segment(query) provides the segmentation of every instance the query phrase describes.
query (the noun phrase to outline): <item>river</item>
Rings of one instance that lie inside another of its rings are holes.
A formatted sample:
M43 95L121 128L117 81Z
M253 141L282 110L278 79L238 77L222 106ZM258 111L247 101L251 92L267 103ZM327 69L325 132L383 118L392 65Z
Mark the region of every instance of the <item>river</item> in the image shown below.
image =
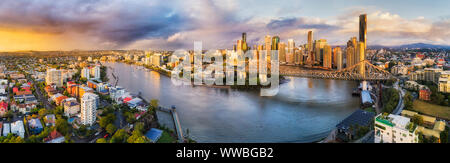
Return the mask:
M114 62L107 62L103 65L114 68L114 74L119 77L118 84L133 93L142 93L142 97L147 100L158 99L161 105L167 107L175 105L184 131L189 130L189 136L198 142L243 142L256 143L295 142L313 142L326 137L335 125L359 108L359 97L353 97L351 93L358 83L354 81L316 79L288 77L289 81L281 85L278 95L271 97L260 97L258 91L240 91L224 88L212 88L201 86L176 86L172 84L170 78L155 72L136 68L140 66ZM160 123L169 127L174 126L169 116L158 112ZM108 76L113 83L112 70L108 69Z

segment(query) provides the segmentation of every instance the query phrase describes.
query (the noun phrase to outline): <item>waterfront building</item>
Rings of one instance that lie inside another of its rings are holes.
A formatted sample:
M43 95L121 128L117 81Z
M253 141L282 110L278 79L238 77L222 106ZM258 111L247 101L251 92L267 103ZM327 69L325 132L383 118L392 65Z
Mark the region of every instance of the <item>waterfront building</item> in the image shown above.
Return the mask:
M96 119L97 107L98 103L98 99L99 99L98 95L91 93L85 93L82 98L81 101L81 123L84 125L92 125L95 123Z
M340 47L337 47L333 49L335 56L334 64L335 62L336 68L337 70L341 70L343 67L343 56L342 51Z
M55 87L62 87L63 85L63 80L61 70L53 69L47 69L46 82L47 85L51 85L53 84L57 86Z
M295 56L294 54L295 58L295 64L300 65L304 64L303 63L303 49L301 46L297 48L295 48Z
M289 39L288 41L287 54L287 63L290 65L294 65L295 63L295 57L294 59L295 51L295 43L293 39Z
M327 45L325 45L323 49L323 67L331 69L332 67L332 55L331 46Z
M287 60L286 57L286 43L282 42L280 42L278 46L279 50L279 55L280 63L285 64Z
M313 64L315 59L314 60L313 48L314 50L313 45L313 31L308 31L308 36L307 40L308 39L307 45L306 49L307 47L307 56L308 64L311 65Z
M151 59L152 57L152 65L158 67L162 66L161 65L162 58L161 60L162 55L159 53L155 53L157 54L152 55Z
M315 54L314 59L315 57L315 62L320 63L324 62L323 61L323 49L327 44L327 40L325 39L318 39L320 40L316 40L314 44L315 44L315 50L314 48Z
M338 124L336 126L336 138L338 141L347 142L353 140L355 135L356 135L356 131L351 129L352 126L356 126L373 127L371 122L372 122L375 116L375 113L371 112L363 111L365 110L358 109Z
M388 115L379 114L375 119L375 143L418 143L418 135L416 132L417 126L412 123L409 118L402 116L390 114Z

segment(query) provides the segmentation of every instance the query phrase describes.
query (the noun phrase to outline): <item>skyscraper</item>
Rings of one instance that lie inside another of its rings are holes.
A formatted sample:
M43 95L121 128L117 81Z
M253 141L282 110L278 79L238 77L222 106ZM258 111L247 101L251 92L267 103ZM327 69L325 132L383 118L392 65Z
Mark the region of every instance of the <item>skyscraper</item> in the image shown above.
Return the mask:
M332 54L331 47L332 46L326 45L325 45L323 49L323 67L331 69L332 67L331 61L332 59L331 52Z
M279 54L280 62L282 63L286 63L286 43L282 42L280 42L279 45Z
M313 41L312 43L313 37L313 31L309 31L308 34L307 51L307 55L308 61L311 63L307 63L311 65L313 64L315 59L314 60L313 49Z
M354 60L354 54L355 50L353 49L356 49L352 46L347 46L346 51L346 68L353 66Z
M242 36L242 46L241 44L242 48L243 52L244 50L244 54L249 48L248 47L248 45L246 41L246 33L243 33Z
M243 49L242 44L243 46L242 40L238 40L237 43L237 50L236 50L238 54L243 54Z
M358 49L358 57L359 55L358 61L361 62L365 60L365 44L363 42L359 42L357 49ZM365 65L363 64L362 63L359 67L359 73L362 75L366 74L365 73Z
M280 38L278 36L274 36L273 38L272 36L272 45L271 50L279 50L278 44L279 46Z
M266 57L265 57L267 60L267 65L270 65L271 47L271 37L270 35L266 35L265 38L265 43Z
M327 40L325 39L319 39L321 40L316 40L315 43L315 57L314 57L316 62L321 63L323 62L323 49L326 44L327 46Z
M341 70L343 67L343 57L342 52L340 47L336 47L334 50L336 56L336 60L335 61L337 70Z
M287 60L288 64L296 64L294 63L295 61L295 57L294 59L295 51L295 43L293 39L289 39L288 41L287 56Z
M366 14L362 14L361 16L360 14L359 20L360 18L359 27L359 41L364 43L365 47L364 45L365 50L367 47L367 41L366 43L367 35L367 16Z

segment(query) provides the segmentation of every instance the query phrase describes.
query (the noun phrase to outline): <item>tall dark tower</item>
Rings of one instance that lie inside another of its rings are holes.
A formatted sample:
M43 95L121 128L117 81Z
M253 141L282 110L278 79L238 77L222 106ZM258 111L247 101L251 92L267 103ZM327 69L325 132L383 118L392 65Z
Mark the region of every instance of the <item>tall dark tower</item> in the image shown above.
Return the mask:
M367 37L367 15L365 14L361 14L359 18L360 18L359 31L359 41L364 43L365 47L366 49L367 47L367 41L366 43Z
M273 38L272 36L272 45L271 50L279 50L278 44L279 46L280 38L278 36L274 36Z
M248 47L248 45L246 41L246 34L245 31L242 35L242 49L245 53L249 48Z

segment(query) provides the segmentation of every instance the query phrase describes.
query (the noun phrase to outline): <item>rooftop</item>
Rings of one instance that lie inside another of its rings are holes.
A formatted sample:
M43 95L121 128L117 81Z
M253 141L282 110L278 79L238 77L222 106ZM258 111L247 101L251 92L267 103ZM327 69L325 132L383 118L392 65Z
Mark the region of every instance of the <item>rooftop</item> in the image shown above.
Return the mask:
M368 126L373 119L375 115L374 113L358 109L345 119L342 121L337 125L336 126L337 128L347 130L350 126L355 125L364 126Z

